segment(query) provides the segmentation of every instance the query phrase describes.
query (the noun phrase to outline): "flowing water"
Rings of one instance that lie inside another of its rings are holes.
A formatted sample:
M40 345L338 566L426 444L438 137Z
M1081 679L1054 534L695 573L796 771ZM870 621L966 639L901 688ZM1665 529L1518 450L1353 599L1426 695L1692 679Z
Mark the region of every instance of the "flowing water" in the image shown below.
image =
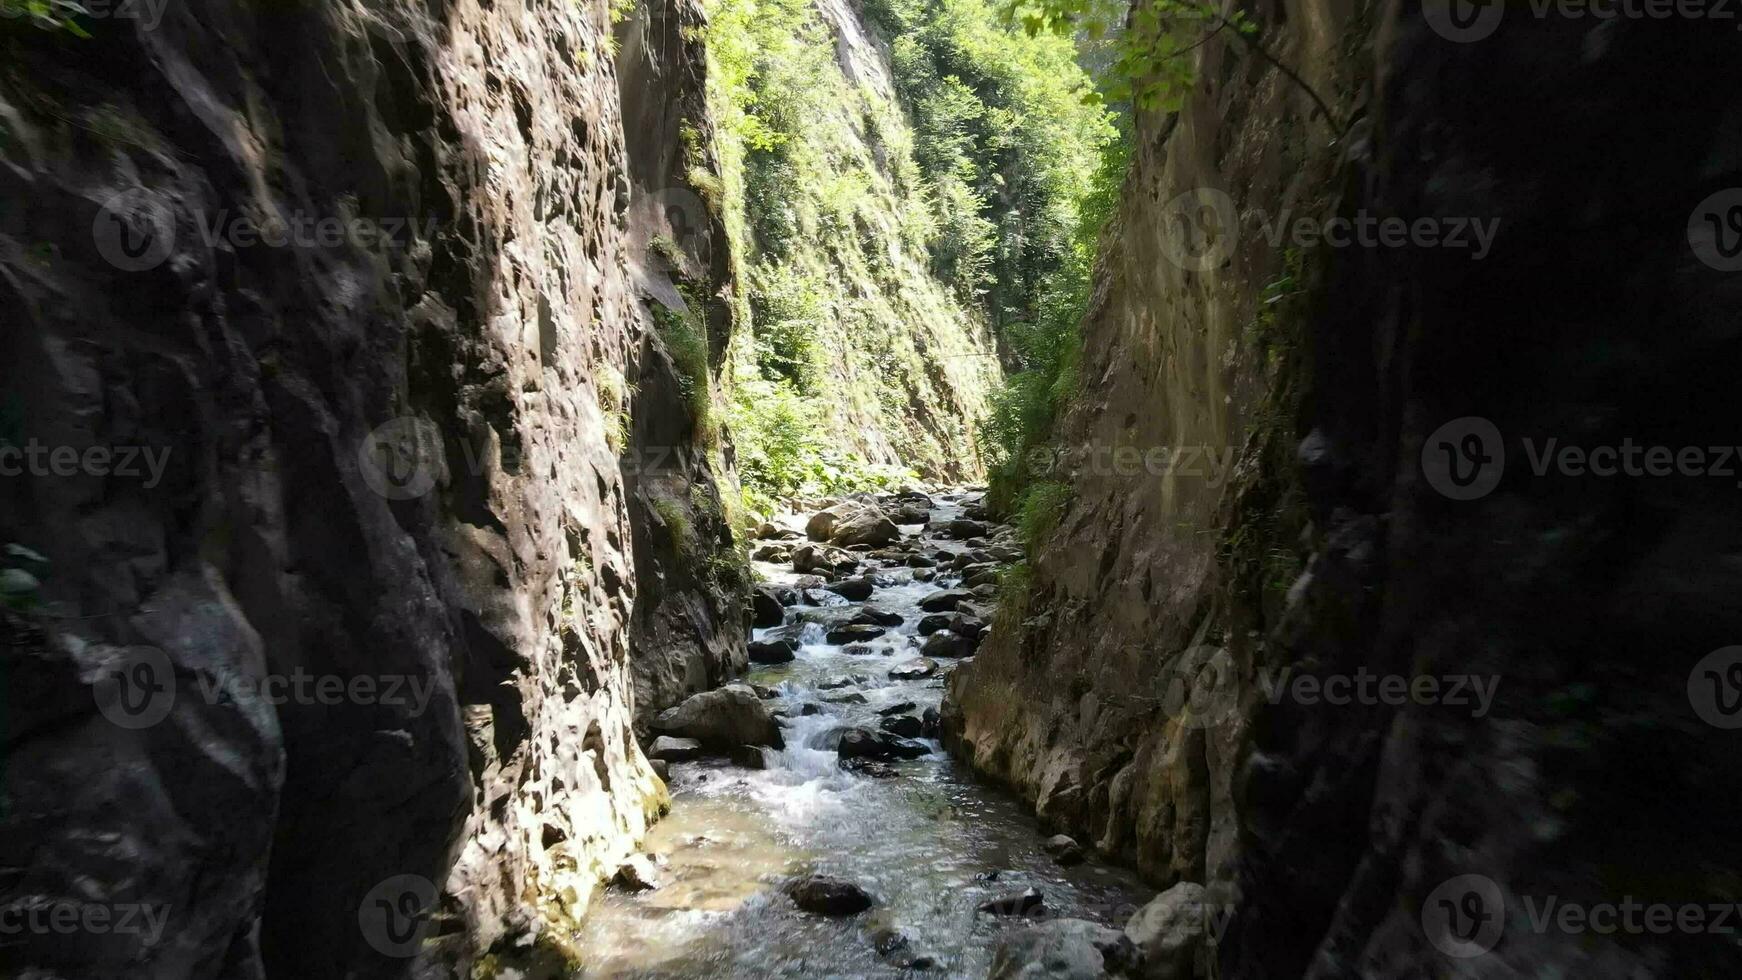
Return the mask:
M589 978L841 978L918 976L985 977L998 936L1024 920L978 912L978 905L1034 886L1044 894L1047 916L1082 918L1120 925L1150 893L1131 874L1093 862L1062 868L1042 851L1043 833L1022 805L1002 791L977 782L932 740L930 756L892 764L896 775L880 778L841 769L824 736L843 725L878 730L880 709L911 701L913 715L940 705L942 679L891 680L889 670L919 656L920 599L957 581L940 568L935 582L916 581L910 568L883 568L869 604L901 615L904 623L868 644L872 652L853 655L825 641L821 627L809 626L795 662L753 669L745 680L777 690L786 744L763 771L739 769L718 760L672 765L672 810L649 834L645 848L668 859L661 888L633 895L613 890L596 901L580 940L589 962L581 976ZM872 911L848 918L823 918L798 911L780 888L792 876L814 872L851 880L878 898ZM798 578L788 567L757 563L762 579L788 585ZM956 517L961 496L936 497L933 521ZM926 537L927 550L962 551L964 544ZM787 622L817 606L788 608ZM800 715L804 704L820 705L819 714ZM908 537L924 531L917 524L901 529ZM864 704L828 702L853 695Z

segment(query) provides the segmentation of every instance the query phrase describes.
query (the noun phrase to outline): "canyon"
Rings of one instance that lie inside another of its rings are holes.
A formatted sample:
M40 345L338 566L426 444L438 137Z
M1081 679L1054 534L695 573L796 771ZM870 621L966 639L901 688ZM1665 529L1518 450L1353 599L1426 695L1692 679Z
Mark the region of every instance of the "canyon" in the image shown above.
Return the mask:
M1444 5L1384 0L1278 0L1214 5L1175 103L1131 107L1105 220L1080 256L1059 212L1089 208L1095 141L1115 140L1067 40L1013 28L1017 73L962 4L334 0L319 5L192 0L109 14L0 1L0 449L21 449L0 497L0 973L23 978L946 976L976 977L1719 976L1734 969L1735 944L1716 931L1572 932L1530 924L1527 907L1731 902L1736 866L1720 789L1742 773L1695 690L1701 667L1740 636L1735 489L1718 480L1534 472L1519 451L1475 490L1433 454L1493 431L1513 445L1734 445L1725 371L1738 354L1735 289L1697 216L1742 175L1732 32L1701 21L1527 16L1512 8L1479 39L1446 26ZM1033 325L1063 317L1081 348L1048 349L1044 435L1001 455L989 435L1040 358ZM1298 233L1373 216L1489 230L1479 246L1351 243ZM1450 886L1506 929L1480 949L1431 925ZM1036 285L1079 262L1083 296ZM1054 128L1021 130L1013 90ZM1069 207L1034 175L1069 170Z

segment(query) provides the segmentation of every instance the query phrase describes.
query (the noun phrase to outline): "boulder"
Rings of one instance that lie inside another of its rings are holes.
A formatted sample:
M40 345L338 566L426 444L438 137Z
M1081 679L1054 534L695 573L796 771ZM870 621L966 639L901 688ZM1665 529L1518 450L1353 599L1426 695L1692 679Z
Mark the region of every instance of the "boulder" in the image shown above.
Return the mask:
M628 858L618 867L613 876L613 882L627 891L644 891L658 888L661 883L659 872L653 860L644 854L635 854Z
M813 703L804 703L799 712L801 716L812 716L821 714L823 710L819 704Z
M921 719L912 715L895 715L882 718L879 726L882 731L901 737L912 739L922 737L924 727Z
M907 566L911 568L922 569L929 569L934 568L937 564L936 560L930 557L920 554L914 554L907 557L906 562Z
M925 524L930 520L930 508L923 504L915 502L906 502L898 505L888 512L891 521L897 525L908 525Z
M841 546L858 545L884 545L900 540L901 534L895 523L874 504L856 500L846 500L833 505L812 516L806 525L806 536L813 541L825 542Z
M1029 915L1043 912L1045 907L1043 894L1038 890L1031 887L1021 892L1002 895L978 906L979 911L995 915Z
M768 749L754 745L742 745L733 748L728 754L729 760L737 767L754 770L765 770L772 767Z
M778 595L771 589L764 587L758 587L752 590L750 597L753 627L762 628L779 626L784 621L785 609Z
M701 756L704 750L701 741L691 738L683 738L668 736L659 736L654 741L646 753L650 759L655 759L667 762L673 762L693 760Z
M987 536L991 530L987 524L975 520L964 518L958 518L944 523L940 526L933 525L942 536L958 540L963 540Z
M1043 843L1043 849L1056 862L1062 866L1069 866L1082 863L1085 858L1084 850L1074 839L1066 835L1058 834Z
M802 640L802 625L793 625L770 630L760 639L750 641L747 646L750 661L757 664L774 665L793 661Z
M923 656L930 657L959 658L974 652L974 644L966 638L958 635L950 630L941 630L930 635L920 649Z
M854 624L850 623L830 628L826 634L826 639L830 644L841 645L871 640L883 636L887 631L886 627L867 624Z
M852 622L867 623L889 627L900 626L904 621L902 616L873 605L863 605Z
M875 586L873 579L868 575L842 579L823 587L828 591L849 600L858 601L864 601L870 597Z
M759 539L791 540L803 537L797 532L786 528L782 528L770 522L764 522L758 526L755 537Z
M833 917L855 915L870 909L875 903L873 897L857 885L842 879L818 875L810 875L787 883L785 891L799 909L813 914Z
M968 591L956 589L950 589L932 593L921 599L919 604L921 609L927 612L948 612L953 611L964 602L968 602L975 598L974 593Z
M855 692L849 694L833 697L823 698L824 702L832 704L843 704L862 705L868 703L868 699L862 694Z
M760 699L767 700L777 699L781 696L780 692L775 689L756 684L749 684L750 688L755 692Z
M791 644L783 642L751 641L747 646L749 662L761 665L777 665L790 662L796 659L796 650Z
M896 680L913 680L922 679L933 676L938 671L938 665L935 661L922 657L891 668L889 678Z
M649 765L654 774L659 778L661 782L669 783L670 779L669 768L669 763L664 760L658 759L649 759Z
M950 627L955 617L949 613L931 613L921 618L917 627L918 634L922 636L929 636L939 631Z
M753 561L776 563L784 563L791 560L793 548L790 544L774 543L760 545L754 549L750 556Z
M904 701L878 710L878 715L887 717L893 715L904 714L913 711L916 707L915 703L908 701Z
M923 727L922 736L929 738L940 738L941 714L937 708L928 707L922 713L921 718Z
M1005 936L996 947L987 980L1100 980L1111 977L1136 978L1140 957L1130 940L1118 931L1087 920L1062 919L1029 926Z
M1194 963L1213 927L1205 887L1191 882L1179 882L1141 908L1128 922L1124 933L1144 957L1145 977L1157 980L1187 980L1194 976Z
M959 635L973 641L978 641L983 635L987 627L986 620L982 617L974 615L968 611L971 607L964 605L958 607L956 615L950 619L948 628Z
M801 574L819 572L848 573L858 567L859 559L847 551L822 545L806 543L795 548L792 555L792 567L794 571Z
M650 726L655 733L698 740L706 748L725 751L739 745L751 744L785 747L779 727L767 705L747 685L731 684L715 690L699 693L657 715Z
M841 760L860 759L873 759L882 761L918 758L930 754L932 749L921 743L885 732L876 732L859 728L842 730L837 748Z
M983 586L997 587L1001 576L1001 570L993 568L968 573L964 575L962 584L967 587L972 588Z
M853 772L873 778L883 779L888 778L897 778L901 775L900 771L883 761L859 758L840 761L840 767L844 770Z
M932 568L918 568L914 570L912 577L915 581L924 582L929 582L934 580L936 576L936 570Z

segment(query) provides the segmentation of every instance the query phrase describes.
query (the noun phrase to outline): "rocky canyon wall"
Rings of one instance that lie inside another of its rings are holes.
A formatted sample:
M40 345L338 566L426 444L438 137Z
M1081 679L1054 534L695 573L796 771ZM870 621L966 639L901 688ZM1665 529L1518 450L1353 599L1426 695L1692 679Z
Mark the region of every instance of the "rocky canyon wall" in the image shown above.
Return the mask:
M868 24L860 3L821 0L815 3L781 3L751 15L780 25L753 36L764 57L780 61L782 74L756 83L760 109L777 131L772 148L747 148L742 163L744 221L738 239L745 264L746 305L752 329L741 333L737 372L748 377L770 362L777 363L815 408L828 450L849 450L873 464L913 469L930 480L966 480L983 474L975 424L988 413L988 397L1002 376L991 330L975 300L931 266L932 193L917 161L912 123L899 99L888 41Z
M632 737L637 710L721 678L743 660L736 568L711 560L730 541L721 501L730 455L707 408L732 325L713 302L680 313L706 325L701 370L656 324L673 312L673 263L708 296L728 288L710 211L684 213L701 227L660 267L630 229L641 201L688 186L625 139L623 119L654 105L675 121L701 106L699 52L663 26L700 18L688 2L646 3L616 42L605 3L277 3L197 1L84 20L80 33L0 19L0 443L22 451L0 482L0 541L6 544L4 771L0 778L0 906L145 915L158 929L66 935L49 930L0 945L0 971L10 976L174 977L463 975L513 960L563 969L567 927L663 805L664 793ZM637 45L636 98L619 95L616 45Z
M1708 790L1737 776L1699 672L1736 639L1733 482L1687 471L1609 475L1539 461L1554 448L1711 447L1729 442L1721 366L1737 362L1734 285L1713 245L1724 191L1742 182L1734 93L1720 81L1740 48L1733 30L1713 20L1539 17L1496 4L1471 24L1443 19L1448 5L1312 1L1256 5L1260 42L1329 105L1332 123L1300 84L1237 40L1214 39L1199 50L1195 86L1178 115L1144 118L1125 202L1107 240L1098 301L1085 324L1084 388L1064 427L1058 471L1075 498L1035 561L1028 605L1008 610L976 659L953 678L945 720L957 750L1032 799L1043 817L1140 866L1160 884L1204 882L1215 932L1185 958L1190 973L1225 976L1717 976L1734 946L1705 930L1571 931L1540 919L1543 907L1723 903L1735 897L1722 816ZM1388 218L1432 231L1352 241L1360 222ZM1264 225L1301 218L1309 227L1269 240ZM1382 695L1386 677L1417 693Z

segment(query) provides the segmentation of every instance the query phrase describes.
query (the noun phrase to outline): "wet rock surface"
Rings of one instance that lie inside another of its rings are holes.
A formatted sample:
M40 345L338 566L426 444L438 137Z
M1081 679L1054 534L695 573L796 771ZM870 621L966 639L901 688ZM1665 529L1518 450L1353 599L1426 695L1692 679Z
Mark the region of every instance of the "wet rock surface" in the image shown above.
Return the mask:
M778 626L753 628L749 645L777 642L791 646L792 660L754 666L748 678L780 728L784 749L729 749L729 755L671 764L673 810L650 834L648 847L670 857L661 888L641 894L617 893L608 897L581 937L602 965L634 975L751 978L816 974L877 978L925 975L974 980L985 978L1001 936L1031 925L1037 908L1019 897L1029 888L1046 897L1042 914L1094 919L1117 931L1149 892L1126 874L1090 861L1066 866L1045 851L1046 837L1012 798L970 779L939 748L941 677L962 661L920 658L922 600L958 587L963 569L982 573L999 561L913 522L898 541L854 555L850 574L876 582L871 603L818 588L800 594ZM832 914L832 887L815 886L813 911L802 911L785 883L815 875L877 897L871 912L854 899ZM928 519L945 525L977 494L946 490L926 494ZM787 564L755 566L770 591L793 587L799 577ZM913 552L935 556L940 581L927 584L907 562ZM1017 895L1011 914L983 914L980 905ZM990 542L1013 540L1014 531L985 521ZM943 615L953 624L970 602L963 592ZM764 538L808 517L758 530ZM679 910L707 910L708 917L672 916ZM892 497L877 501L887 512L900 502Z

